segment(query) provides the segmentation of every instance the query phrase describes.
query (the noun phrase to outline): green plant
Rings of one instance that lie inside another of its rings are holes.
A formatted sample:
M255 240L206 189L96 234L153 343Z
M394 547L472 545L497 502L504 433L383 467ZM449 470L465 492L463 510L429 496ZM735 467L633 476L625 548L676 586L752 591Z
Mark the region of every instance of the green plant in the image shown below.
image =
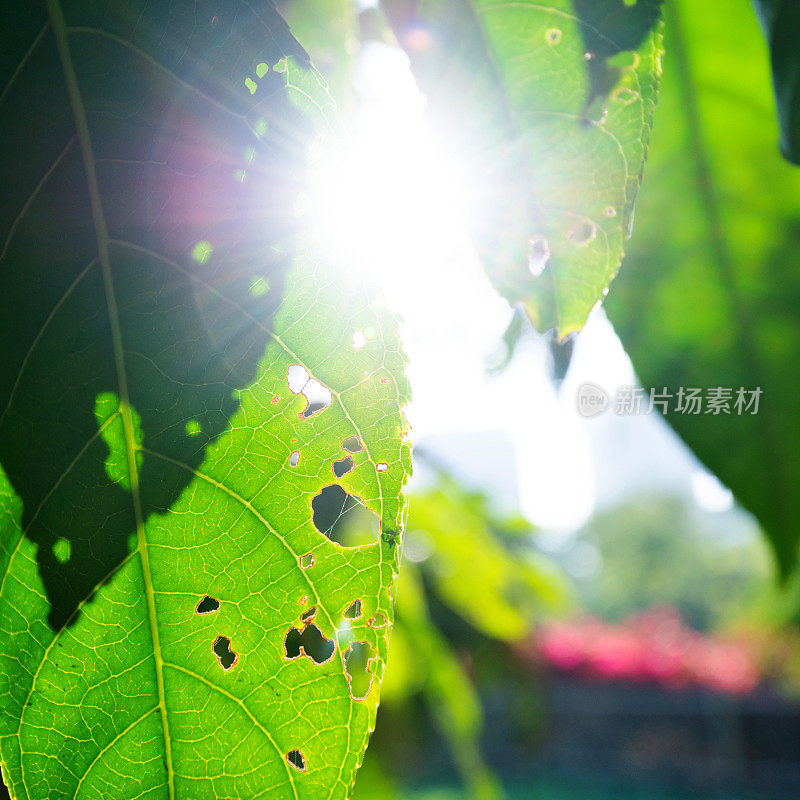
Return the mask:
M395 320L345 269L309 221L308 177L321 155L348 135L323 77L303 47L302 36L335 87L345 86L356 16L349 3L320 2L312 12L283 2L300 42L270 2L91 3L81 0L39 0L1 9L0 120L3 133L0 274L0 581L0 759L13 798L346 798L374 723L387 651L406 512L403 488L411 467L402 408L409 396ZM659 0L554 0L508 4L495 0L409 3L385 0L384 10L431 100L430 108L471 170L478 198L475 235L495 285L539 325L564 335L580 328L619 268L645 157L662 60ZM779 408L747 440L774 443L757 479L727 454L728 433L686 430L684 436L763 521L787 572L795 563L799 514L792 493L798 456L779 416L798 396L780 368L796 352L794 307L766 321L738 305L715 333L733 325L756 361L763 346L774 360L758 374ZM798 156L794 39L782 35L796 19L788 3L760 3L771 42L786 154ZM619 324L644 376L656 384L672 381L678 357L650 351L654 334L637 330L660 283L645 281L646 300L628 300ZM349 548L336 541L337 521L355 510L373 521L370 541ZM680 340L680 357L710 342L707 326L687 325ZM742 280L770 297L779 276L754 275L747 262ZM705 186L714 172L696 141L695 178ZM690 132L697 133L700 111L689 101L682 110ZM776 179L792 183L785 165L772 165ZM713 251L719 219L709 218Z

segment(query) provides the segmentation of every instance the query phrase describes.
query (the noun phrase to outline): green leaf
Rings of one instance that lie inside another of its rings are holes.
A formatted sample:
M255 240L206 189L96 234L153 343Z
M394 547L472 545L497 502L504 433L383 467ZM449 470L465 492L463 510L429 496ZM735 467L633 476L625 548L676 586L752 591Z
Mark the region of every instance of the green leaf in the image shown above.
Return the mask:
M415 565L406 563L397 593L397 622L395 634L399 632L411 658L411 668L421 679L421 690L431 714L451 753L452 757L472 800L498 800L504 796L499 781L486 765L481 754L480 735L483 724L483 712L479 695L466 670L451 646L430 618L420 575ZM393 642L393 654L387 682L391 683L395 663Z
M786 158L796 164L800 164L800 52L796 44L800 36L800 6L793 0L754 0L755 5L770 47L774 89L777 103L781 134L781 149Z
M618 270L631 226L633 207L644 163L661 65L660 0L562 0L507 2L500 0L422 0L418 4L383 0L383 5L429 99L432 124L468 174L471 192L482 198L473 211L476 237L495 286L511 301L525 306L539 330L556 327L561 337L581 327Z
M524 545L530 541L530 524L520 518L495 519L484 496L463 490L425 451L417 451L424 463L438 473L439 485L413 495L404 546L405 561L396 592L396 622L392 635L391 656L383 689L386 704L399 704L416 694L422 695L471 797L480 800L502 797L500 783L484 763L480 746L483 712L477 689L451 643L430 617L426 589L466 623L473 632L511 643L523 639L542 615L565 608L568 594L562 578L551 565L535 558ZM348 542L363 540L364 530L355 519L344 534ZM372 798L369 782L362 788L360 777L356 797Z
M300 191L305 159L331 107L323 85L270 2L101 4L52 0L7 8L0 29L0 120L5 146L0 154L0 334L0 758L14 800L346 798L374 723L392 618L391 597L406 506L401 491L410 467L401 408L409 399L394 319L317 257L303 255ZM373 521L371 542L349 549L328 538L314 510L323 489L336 483ZM360 615L345 614L358 598Z
M758 518L769 537L784 573L794 566L800 534L800 432L796 420L800 383L795 363L800 344L797 310L800 296L800 173L779 157L774 144L776 134L767 56L748 0L726 3L726 24L720 27L718 9L693 0L682 0L668 5L666 66L650 155L649 176L637 208L637 229L630 248L628 268L616 286L607 310L644 386L677 394L680 387L725 388L763 389L758 414L737 414L732 402L729 414L669 414L667 420L701 459Z
M406 550L411 553L429 554L424 563L429 574L431 587L440 600L482 634L504 641L515 642L528 635L535 622L544 614L565 607L568 594L562 578L553 566L529 552L512 552L502 541L492 526L491 514L484 497L469 494L450 481L444 481L437 489L414 495L408 527Z

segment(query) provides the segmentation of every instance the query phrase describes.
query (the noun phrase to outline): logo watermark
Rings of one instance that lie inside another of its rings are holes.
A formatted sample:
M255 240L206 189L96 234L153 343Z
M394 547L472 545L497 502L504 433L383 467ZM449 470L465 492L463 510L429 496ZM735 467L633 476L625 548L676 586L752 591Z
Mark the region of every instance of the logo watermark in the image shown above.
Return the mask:
M613 396L603 388L589 381L579 385L576 394L576 407L579 415L585 418L593 418L611 409L615 414L627 416L646 415L658 411L663 415L731 415L742 416L758 414L760 401L764 391L761 387L751 388L712 387L706 388L682 387L670 392L666 387L659 391L655 389L648 390L635 386L620 386Z
M610 396L603 388L593 383L587 383L579 385L576 395L576 405L578 413L585 418L591 418L599 415L603 413L609 408L610 402Z

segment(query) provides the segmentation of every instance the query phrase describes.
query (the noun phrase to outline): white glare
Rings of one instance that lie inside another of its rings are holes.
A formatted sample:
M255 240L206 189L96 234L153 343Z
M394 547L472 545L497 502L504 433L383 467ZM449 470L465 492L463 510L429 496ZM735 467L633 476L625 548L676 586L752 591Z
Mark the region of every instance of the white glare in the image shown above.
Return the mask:
M449 252L454 238L463 234L461 198L455 171L448 168L446 149L437 146L423 120L424 100L413 78L407 56L398 48L374 41L364 44L356 65L355 86L360 103L354 136L345 150L327 152L316 162L310 197L316 230L321 232L323 244L350 271L380 286L390 304L412 287L418 292L426 286L426 279Z
M316 180L308 195L316 229L323 231L325 247L334 249L344 270L378 284L389 306L403 316L403 343L410 360L408 371L414 399L406 414L421 450L435 440L437 458L448 463L448 447L461 453L451 466L455 477L493 497L517 498L512 511L519 509L537 524L574 529L592 512L594 492L585 432L573 423L570 410L561 408L548 378L544 354L527 352L499 376L486 375L486 360L495 351L512 314L508 305L492 288L480 264L468 233L470 164L453 163L446 141L439 141L424 121L425 101L412 76L407 56L400 49L369 41L358 58L356 85L360 103L355 142L346 152L327 153L317 160ZM356 349L365 344L362 332L354 331L353 345ZM505 442L511 443L509 458L503 458Z
M566 553L575 532L596 509L614 505L643 490L691 491L703 509L721 512L732 507L732 494L700 466L656 415L628 417L615 414L613 408L595 419L582 418L575 409L576 388L588 380L610 393L637 382L630 362L603 312L594 314L577 341L571 367L559 393L548 377L548 355L541 339L524 343L510 365L499 375L488 375L485 368L512 316L508 304L493 290L479 262L466 228L470 214L470 164L454 163L447 142L438 140L424 122L425 101L412 76L406 54L381 42L367 42L358 57L355 80L360 109L346 150L336 151L325 141L314 149L315 179L295 210L310 215L323 247L353 279L375 283L389 306L403 317L403 337L414 400L406 412L419 453L426 449L462 483L483 492L503 511L518 511L549 532L542 537L547 546ZM570 556L569 570L585 576L600 568L599 553L579 547ZM540 274L550 256L549 241L539 236L529 242L529 269ZM365 348L371 334L368 329L352 331L352 348ZM309 395L308 375L289 375L290 385ZM424 481L424 460L418 460L414 479ZM595 232L576 228L575 236L591 236ZM424 546L415 557L424 558Z

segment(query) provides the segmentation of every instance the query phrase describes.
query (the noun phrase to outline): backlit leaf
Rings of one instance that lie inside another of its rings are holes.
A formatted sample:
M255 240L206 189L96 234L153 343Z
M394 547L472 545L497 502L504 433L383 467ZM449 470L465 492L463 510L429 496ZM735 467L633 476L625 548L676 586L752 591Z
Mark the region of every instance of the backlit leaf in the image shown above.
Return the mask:
M562 336L581 327L618 270L632 222L633 207L643 168L661 65L660 0L550 0L546 2L490 0L382 0L429 101L431 122L463 167L472 193L482 198L473 211L475 232L487 267L497 287L511 302L524 304L539 330L555 326Z
M269 2L98 3L50 0L6 7L0 28L0 176L0 334L0 753L4 777L15 800L176 800L347 797L374 721L392 617L390 589L395 580L409 460L401 408L408 396L395 320L318 257L302 254L302 177L306 155L329 116L330 100L307 58ZM372 540L361 547L343 548L314 524L314 499L332 484L372 521ZM351 468L336 476L332 463L348 458ZM344 616L356 599L363 611L357 619Z

